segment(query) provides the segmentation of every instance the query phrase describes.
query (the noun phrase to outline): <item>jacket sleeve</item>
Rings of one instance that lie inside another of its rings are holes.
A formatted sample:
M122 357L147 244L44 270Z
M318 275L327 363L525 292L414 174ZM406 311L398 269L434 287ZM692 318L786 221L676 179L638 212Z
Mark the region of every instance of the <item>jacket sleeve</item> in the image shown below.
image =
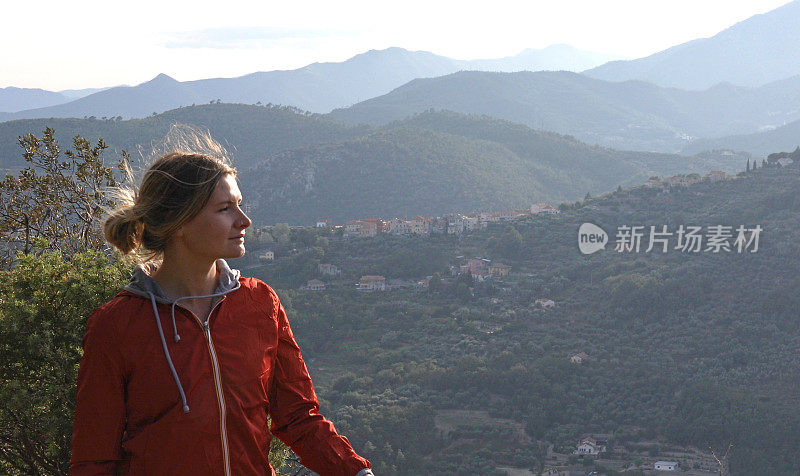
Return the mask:
M84 353L81 360L77 383L76 408L73 425L72 454L70 465L70 475L76 476L116 474L117 466L122 459L122 446L121 441L125 425L125 386L120 355L111 334L106 316L98 309L89 318L83 342Z
M370 474L371 464L364 458L356 454L346 437L339 435L332 423L319 414L319 403L310 377L291 329L284 308L273 293L276 308L279 339L277 350L277 357L269 392L270 412L272 419L271 430L273 434L289 446L299 457L303 465L323 476L352 476Z

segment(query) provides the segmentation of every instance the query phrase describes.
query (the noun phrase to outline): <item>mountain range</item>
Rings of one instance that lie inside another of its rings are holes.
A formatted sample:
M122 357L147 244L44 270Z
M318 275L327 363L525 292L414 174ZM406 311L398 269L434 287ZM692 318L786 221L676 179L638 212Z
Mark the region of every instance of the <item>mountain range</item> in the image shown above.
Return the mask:
M746 151L760 157L764 157L776 151L790 151L800 146L800 121L795 121L776 128L750 134L731 135L712 139L702 139L692 142L683 149L681 153L689 155L708 150L727 150Z
M96 88L72 90L64 90L56 92L39 89L9 87L5 88L0 88L0 115L4 112L16 112L28 109L44 108L55 105L66 103L103 90L105 88Z
M214 102L257 104L281 104L314 112L330 112L330 118L350 124L366 123L376 127L433 108L472 114L484 114L576 137L588 143L620 149L665 152L698 151L707 144L716 148L731 137L747 135L749 139L730 139L731 144L748 143L748 150L760 154L773 150L768 143L756 144L758 132L776 130L765 137L787 134L780 148L794 141L787 126L800 118L800 34L795 26L800 23L800 0L795 0L775 10L749 18L709 38L695 40L640 59L599 64L607 58L560 44L539 50L525 50L512 57L462 61L423 51L408 51L401 48L368 51L339 63L315 63L296 70L261 72L234 78L220 78L181 82L163 74L137 86L55 92L14 88L0 89L0 112L0 122L29 118L143 118L184 106ZM584 73L530 70L580 69L596 65Z
M510 71L563 69L577 71L605 62L611 56L578 50L568 45L553 45L543 49L526 49L517 55L497 59L457 60L423 51L410 51L400 48L373 50L357 55L343 62L314 63L295 70L259 72L235 78L219 78L180 82L162 73L152 80L133 87L127 86L112 88L69 102L47 106L33 102L41 107L13 113L0 113L0 120L48 117L107 117L140 118L177 107L219 100L223 102L253 104L258 102L289 105L313 112L326 112L386 93L412 79L439 76L462 70ZM0 89L0 111L12 111L19 107L19 99L4 108L4 91ZM57 97L51 92L51 103ZM32 102L37 97L31 93Z
M800 119L800 75L756 88L741 87L723 83L703 91L689 91L661 87L641 81L609 82L570 72L535 72L497 73L464 71L445 76L414 80L385 95L368 100L345 109L334 110L329 114L333 119L352 124L363 123L381 125L431 108L450 110L467 114L483 114L525 124L535 128L573 135L586 142L619 149L678 152L693 139L746 133Z
M585 74L600 79L615 81L637 79L665 86L693 90L705 89L721 82L728 82L738 85L755 87L800 74L800 0L795 0L769 12L751 17L728 28L709 38L696 39L643 58L626 61L613 61L589 70Z

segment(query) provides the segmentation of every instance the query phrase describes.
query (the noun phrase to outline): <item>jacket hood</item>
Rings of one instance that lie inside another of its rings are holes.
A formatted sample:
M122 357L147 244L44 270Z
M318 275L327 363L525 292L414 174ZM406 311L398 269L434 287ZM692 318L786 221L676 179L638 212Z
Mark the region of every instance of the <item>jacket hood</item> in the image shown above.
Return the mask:
M123 289L149 299L152 295L158 303L167 304L172 304L177 301L192 297L187 296L175 299L168 298L160 286L151 275L158 269L159 263L153 261L137 265L133 272L129 283ZM219 274L219 282L217 287L213 294L218 295L226 294L238 288L239 286L240 270L230 268L225 259L217 259L216 264Z

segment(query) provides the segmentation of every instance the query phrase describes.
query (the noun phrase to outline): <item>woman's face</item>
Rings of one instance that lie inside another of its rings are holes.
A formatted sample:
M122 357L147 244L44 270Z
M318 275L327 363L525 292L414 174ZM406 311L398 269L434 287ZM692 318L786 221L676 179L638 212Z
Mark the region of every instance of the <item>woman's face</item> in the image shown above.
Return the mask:
M242 201L242 196L235 179L232 175L226 174L218 183L209 201L200 213L189 222L183 225L175 234L175 245L183 247L187 255L194 255L201 260L215 260L219 258L236 258L245 254L244 237L244 230L253 223L239 207Z

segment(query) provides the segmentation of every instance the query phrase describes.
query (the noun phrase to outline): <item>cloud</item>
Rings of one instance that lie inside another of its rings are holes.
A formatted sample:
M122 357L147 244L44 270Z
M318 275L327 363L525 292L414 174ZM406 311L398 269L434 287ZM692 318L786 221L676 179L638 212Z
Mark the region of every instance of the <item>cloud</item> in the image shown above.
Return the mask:
M165 41L164 46L168 48L201 48L224 49L248 49L286 40L315 40L334 37L355 36L360 32L339 30L274 27L234 27L232 28L214 28L174 33Z

